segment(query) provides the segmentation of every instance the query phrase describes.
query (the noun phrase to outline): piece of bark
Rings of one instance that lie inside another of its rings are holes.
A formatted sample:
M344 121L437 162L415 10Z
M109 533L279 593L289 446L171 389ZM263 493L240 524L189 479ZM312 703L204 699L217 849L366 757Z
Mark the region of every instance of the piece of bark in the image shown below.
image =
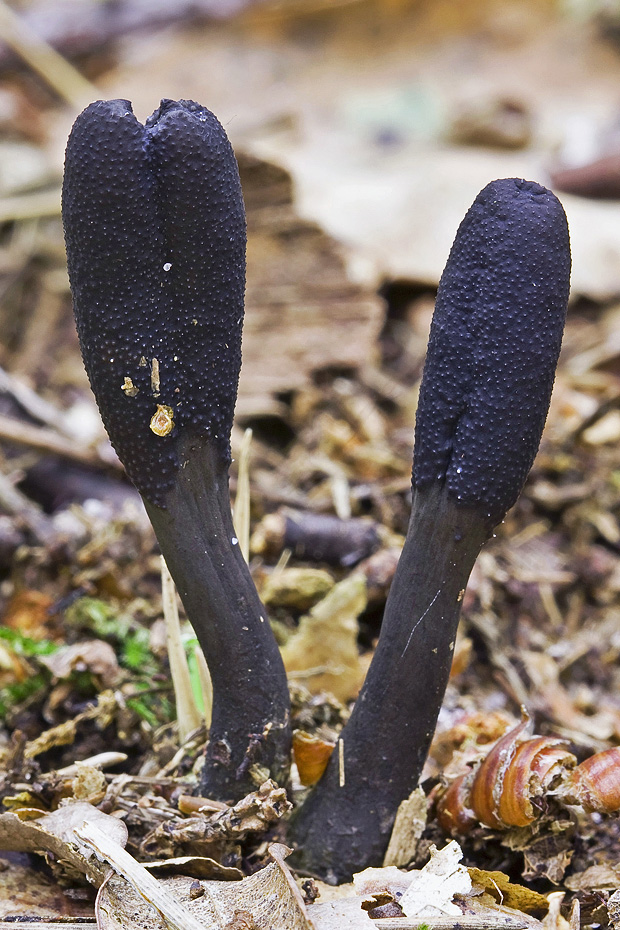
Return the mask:
M239 168L247 212L248 232L246 310L243 346L243 359L237 407L237 419L271 413L275 394L298 389L308 384L314 371L329 368L355 369L373 358L383 317L382 302L372 291L352 282L347 275L344 249L318 226L299 217L294 207L291 176L282 168L238 152Z

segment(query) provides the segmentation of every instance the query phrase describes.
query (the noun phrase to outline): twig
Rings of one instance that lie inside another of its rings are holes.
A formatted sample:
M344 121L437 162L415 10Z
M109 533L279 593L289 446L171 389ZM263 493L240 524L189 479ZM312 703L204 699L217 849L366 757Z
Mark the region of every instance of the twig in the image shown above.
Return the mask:
M97 754L73 764L57 770L54 774L67 778L77 775L80 771L81 766L87 766L97 767L101 769L114 766L126 761L128 757L125 753L113 751L108 751Z
M61 196L59 187L52 190L37 192L10 197L0 198L0 223L19 221L60 215L61 209Z
M70 105L80 110L89 101L95 99L99 96L97 89L71 64L50 45L46 41L35 35L4 1L0 0L0 38L36 72L40 75L55 92Z
M72 439L76 438L70 428L66 425L64 413L56 406L43 398L23 381L7 372L4 368L0 367L0 392L9 395L28 414L42 424L54 423L55 429L64 436Z
M156 879L121 846L93 824L85 822L82 827L74 831L77 838L101 860L106 862L120 875L127 880L144 901L157 911L168 926L174 930L204 930L204 924L199 920L167 891L161 883Z
M48 428L36 426L6 415L0 414L0 441L5 441L30 448L40 452L49 453L92 467L115 467L117 471L122 471L122 466L116 457L112 455L104 459L95 449L82 445Z

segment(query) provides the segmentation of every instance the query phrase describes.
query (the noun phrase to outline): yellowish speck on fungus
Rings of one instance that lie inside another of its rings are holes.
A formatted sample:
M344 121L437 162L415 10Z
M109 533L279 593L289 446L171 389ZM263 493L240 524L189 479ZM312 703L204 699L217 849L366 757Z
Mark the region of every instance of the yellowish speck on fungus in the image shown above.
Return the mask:
M126 376L125 376L123 384L121 386L121 390L129 397L135 397L139 391L138 387L134 385L132 379Z
M173 410L170 406L158 404L156 411L150 421L150 429L156 436L164 437L170 434L174 427Z
M151 365L151 386L152 392L154 396L158 396L160 392L160 371L159 362L157 358L153 358Z

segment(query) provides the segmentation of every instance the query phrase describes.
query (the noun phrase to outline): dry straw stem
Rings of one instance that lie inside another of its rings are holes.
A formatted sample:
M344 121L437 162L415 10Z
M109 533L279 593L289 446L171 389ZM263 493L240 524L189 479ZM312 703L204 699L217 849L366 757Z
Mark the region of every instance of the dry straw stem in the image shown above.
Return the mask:
M41 191L9 197L0 198L0 222L4 223L27 220L60 215L61 209L61 196L60 189L56 188L52 190Z
M79 110L89 101L99 96L97 88L81 75L69 62L44 40L34 34L4 1L0 0L0 38L41 77L65 102Z
M105 861L120 875L127 880L139 895L154 909L172 930L204 930L204 925L177 900L168 893L162 885L119 844L110 838L99 828L85 822L82 827L75 830L75 835L88 849L93 851L98 859Z
M236 497L233 515L233 520L239 543L240 548L245 560L249 563L250 529L250 490L249 471L250 453L252 438L252 430L248 428L244 433L240 449Z
M212 680L204 654L200 646L197 644L194 648L194 654L197 665L199 678L200 680L203 698L204 712L204 721L207 728L210 728L212 715L213 695L213 689Z
M202 718L195 702L192 690L189 669L182 641L175 586L165 561L161 556L162 597L163 613L166 626L168 653L172 680L175 694L180 743L184 743L192 732L201 726Z

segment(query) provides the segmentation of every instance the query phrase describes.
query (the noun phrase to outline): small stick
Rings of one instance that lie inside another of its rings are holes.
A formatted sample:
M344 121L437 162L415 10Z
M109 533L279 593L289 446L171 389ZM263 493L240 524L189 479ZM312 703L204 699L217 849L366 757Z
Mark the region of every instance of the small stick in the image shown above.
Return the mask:
M56 430L68 439L75 439L73 432L66 424L65 415L59 408L42 397L26 383L19 378L10 374L0 366L0 392L8 394L32 417L41 423L53 423Z
M50 45L31 31L4 1L0 0L0 38L36 72L40 75L53 90L70 105L79 110L88 101L98 96L97 88L89 81L71 64Z
M103 459L96 449L81 445L75 441L64 437L54 430L37 426L0 413L0 441L4 441L45 453L49 453L91 467L105 468L114 467L119 473L123 470L121 464L113 453L107 458Z
M0 198L0 223L26 220L59 215L61 210L61 198L59 189L23 194L17 196Z
M73 777L79 773L81 766L90 766L102 769L114 766L126 761L128 757L125 753L113 751L108 751L97 754L90 757L57 770L53 774L64 777ZM114 775L110 777L118 777Z

